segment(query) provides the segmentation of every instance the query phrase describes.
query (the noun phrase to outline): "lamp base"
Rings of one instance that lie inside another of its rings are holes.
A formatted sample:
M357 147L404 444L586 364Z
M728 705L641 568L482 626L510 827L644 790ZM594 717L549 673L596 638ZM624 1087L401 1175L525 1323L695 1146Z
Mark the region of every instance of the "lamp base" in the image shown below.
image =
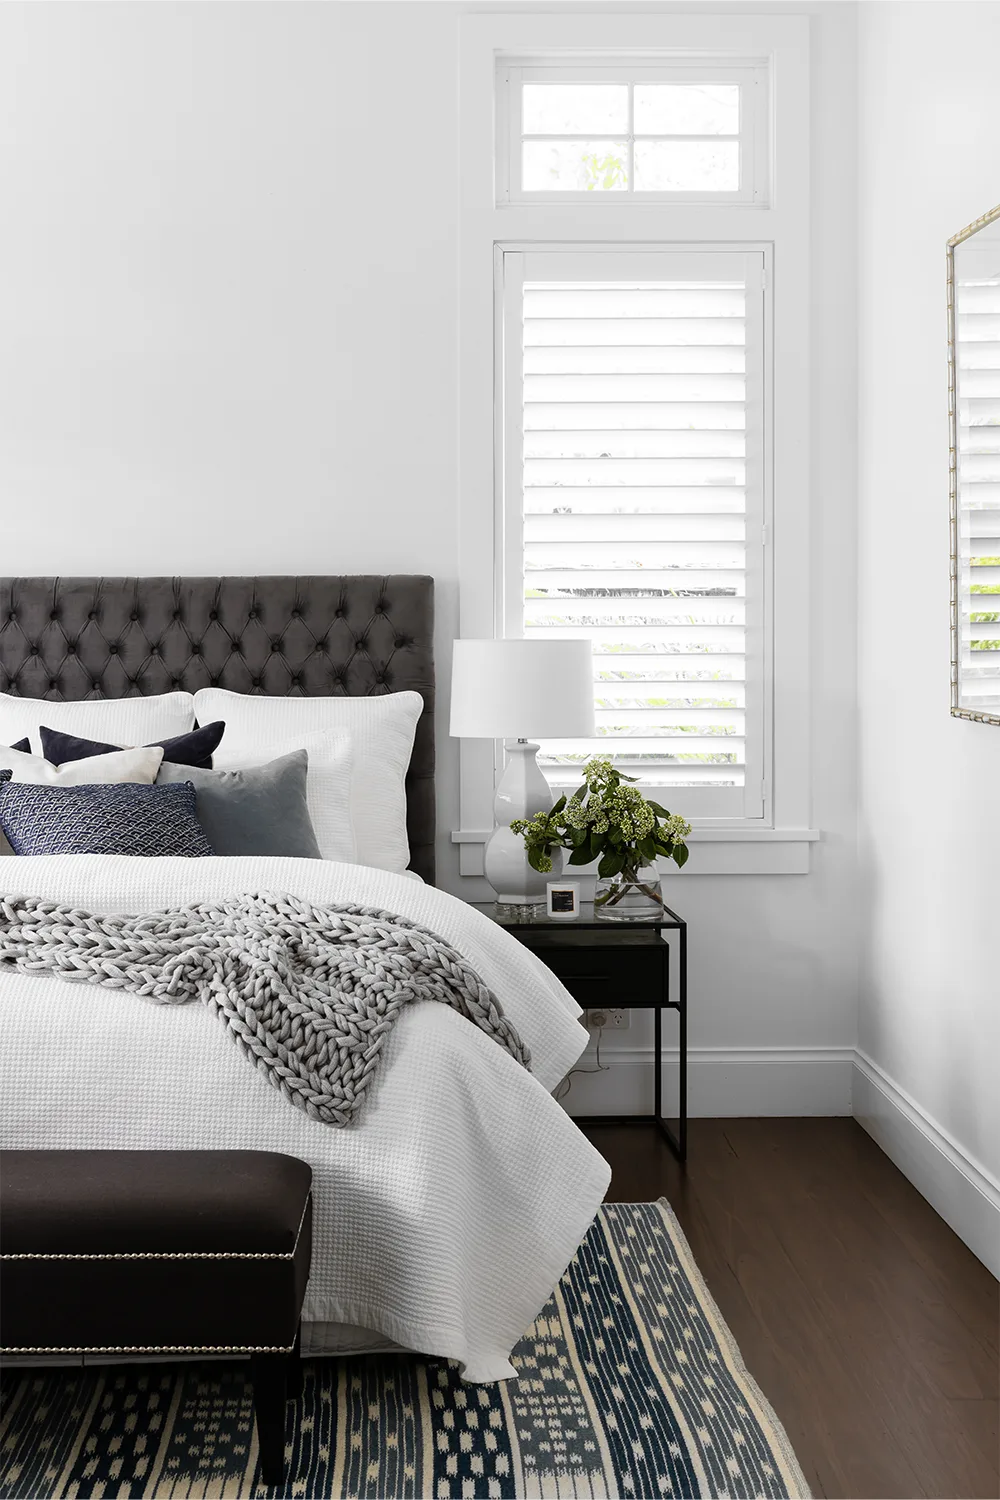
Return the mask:
M547 881L560 875L563 863L562 850L553 851L553 870L548 874L540 874L529 865L522 837L513 833L508 825L515 818L529 818L539 811L547 811L554 805L551 791L536 761L538 744L520 740L508 748L507 764L497 790L494 808L497 825L484 849L484 872L500 904L535 905L545 902Z

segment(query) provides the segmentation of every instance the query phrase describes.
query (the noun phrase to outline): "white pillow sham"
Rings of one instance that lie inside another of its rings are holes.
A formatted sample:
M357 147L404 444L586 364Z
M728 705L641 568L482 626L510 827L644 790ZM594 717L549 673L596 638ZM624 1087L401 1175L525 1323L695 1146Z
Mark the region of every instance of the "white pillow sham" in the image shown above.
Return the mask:
M161 747L146 747L137 749L126 749L55 765L42 757L9 749L0 749L0 771L11 770L11 781L39 785L72 786L120 783L153 784L165 753Z
M152 741L170 738L192 731L195 722L194 697L185 691L161 695L115 699L90 699L71 702L40 700L0 693L0 745L6 746L28 736L33 753L41 751L40 724L62 732L107 743L142 746Z
M365 697L269 697L236 694L222 689L201 689L195 696L195 713L200 723L223 719L227 727L213 763L219 767L272 758L288 745L305 743L298 737L319 731L348 733L353 747L353 767L350 805L359 863L399 873L406 869L409 859L406 820L405 780L418 721L424 707L421 695L413 691Z
M354 760L351 737L347 733L318 732L290 736L274 742L273 753L265 757L253 752L243 759L222 759L225 739L213 756L213 768L218 769L244 769L299 749L306 749L308 756L306 791L308 808L322 859L358 863L357 847L351 812L352 773Z

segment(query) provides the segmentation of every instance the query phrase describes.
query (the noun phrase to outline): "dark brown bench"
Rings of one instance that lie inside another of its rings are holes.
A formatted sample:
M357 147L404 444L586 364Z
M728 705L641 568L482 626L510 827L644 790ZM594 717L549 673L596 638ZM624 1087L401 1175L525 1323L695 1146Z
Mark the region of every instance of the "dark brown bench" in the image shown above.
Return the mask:
M247 1151L3 1151L0 1158L0 1354L161 1355L249 1354L263 1482L276 1485L283 1480L285 1407L289 1378L297 1379L300 1318L311 1259L311 1170L302 1160L274 1153Z

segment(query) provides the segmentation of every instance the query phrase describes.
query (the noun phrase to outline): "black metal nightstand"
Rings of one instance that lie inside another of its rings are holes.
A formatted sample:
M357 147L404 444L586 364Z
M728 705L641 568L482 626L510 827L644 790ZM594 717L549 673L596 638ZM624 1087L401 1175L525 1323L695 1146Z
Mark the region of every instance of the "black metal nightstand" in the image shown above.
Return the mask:
M594 918L593 903L582 903L580 914L574 921L552 919L543 907L518 907L490 902L473 905L541 957L584 1009L617 1008L654 1011L655 1050L654 1115L577 1117L579 1123L627 1124L655 1122L679 1160L685 1161L687 1138L687 923L667 906L657 921L615 922ZM662 1012L667 1008L679 1012L679 1080L678 1129L676 1136L663 1118ZM677 997L671 997L669 932L677 932Z

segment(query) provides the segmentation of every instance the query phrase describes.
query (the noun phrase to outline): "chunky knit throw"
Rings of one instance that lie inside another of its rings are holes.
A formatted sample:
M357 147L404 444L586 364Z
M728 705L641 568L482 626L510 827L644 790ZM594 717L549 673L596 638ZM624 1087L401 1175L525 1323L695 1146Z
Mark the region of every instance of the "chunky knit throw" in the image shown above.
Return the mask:
M437 1000L460 1012L527 1068L531 1057L490 990L456 950L428 929L380 909L344 904L318 906L290 895L265 892L234 896L145 915L98 916L35 897L0 897L0 966L128 990L155 1003L179 1004L200 998L221 1017L237 1045L280 1091L312 1117L333 1125L346 1125L357 1115L377 1069L385 1040L405 1003L422 1000Z

